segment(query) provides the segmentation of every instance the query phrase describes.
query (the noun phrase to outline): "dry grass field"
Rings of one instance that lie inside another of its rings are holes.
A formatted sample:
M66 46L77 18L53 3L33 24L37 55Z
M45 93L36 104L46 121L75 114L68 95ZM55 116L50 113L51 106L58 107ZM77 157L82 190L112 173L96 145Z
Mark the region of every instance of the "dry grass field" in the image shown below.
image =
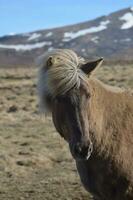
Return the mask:
M36 91L37 74L37 70L32 68L26 69L16 68L18 69L0 69L0 200L75 200L88 200L92 198L84 189L81 184L75 167L75 164L69 152L67 144L63 140L56 132L54 127L50 118L46 119L38 114L38 107ZM125 66L120 66L106 66L99 68L96 74L98 78L111 85L116 85L122 87L129 88L133 88L133 65Z

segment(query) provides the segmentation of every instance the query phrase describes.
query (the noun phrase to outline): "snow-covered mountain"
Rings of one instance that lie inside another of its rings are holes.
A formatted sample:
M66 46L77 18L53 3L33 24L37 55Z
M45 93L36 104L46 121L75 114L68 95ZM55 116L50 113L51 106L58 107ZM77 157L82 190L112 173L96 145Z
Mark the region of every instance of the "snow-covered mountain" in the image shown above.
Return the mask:
M81 55L91 59L101 56L105 58L108 61L124 61L133 62L133 7L132 7L111 14L107 16L103 16L98 18L97 19L74 25L51 29L43 30L38 31L29 33L14 35L5 36L0 38L0 66L27 66L34 65L34 58L41 54L54 48L69 48L73 49Z

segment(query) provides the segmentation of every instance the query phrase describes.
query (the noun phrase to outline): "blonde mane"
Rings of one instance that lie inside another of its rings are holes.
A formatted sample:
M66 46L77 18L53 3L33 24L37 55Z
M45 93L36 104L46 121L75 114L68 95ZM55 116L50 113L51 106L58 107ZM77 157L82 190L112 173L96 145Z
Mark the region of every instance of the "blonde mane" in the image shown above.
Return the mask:
M77 55L74 51L67 49L56 49L46 53L39 58L39 64L41 67L41 69L39 73L38 91L39 91L41 110L45 107L45 112L47 109L48 105L46 102L46 98L51 96L52 98L58 95L62 95L64 94L74 87L77 88L80 86L80 80L81 78L87 80L87 78L79 68L79 66L85 62L86 61L82 58L77 56ZM48 64L49 58L50 60L50 64Z

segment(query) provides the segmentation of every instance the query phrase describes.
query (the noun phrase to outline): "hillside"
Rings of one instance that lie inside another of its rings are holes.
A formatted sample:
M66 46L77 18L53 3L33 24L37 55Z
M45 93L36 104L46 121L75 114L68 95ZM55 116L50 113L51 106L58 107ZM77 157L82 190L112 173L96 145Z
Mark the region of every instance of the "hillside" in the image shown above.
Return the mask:
M105 58L107 61L122 62L132 62L133 58L133 8L129 8L112 13L107 16L102 16L93 20L69 26L51 29L43 30L27 33L10 36L5 36L0 38L0 67L11 66L29 66L34 65L34 58L43 53L54 48L70 48L76 51L80 54L91 59L101 56Z

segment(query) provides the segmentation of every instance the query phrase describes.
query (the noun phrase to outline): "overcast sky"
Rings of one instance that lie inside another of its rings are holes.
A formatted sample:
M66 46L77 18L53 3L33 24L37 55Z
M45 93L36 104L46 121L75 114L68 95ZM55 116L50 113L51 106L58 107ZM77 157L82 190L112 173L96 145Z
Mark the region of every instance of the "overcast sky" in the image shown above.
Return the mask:
M0 0L0 36L8 34L28 32L30 31L49 28L67 25L85 21L93 19L102 15L106 15L112 12L125 8L133 6L133 0Z

